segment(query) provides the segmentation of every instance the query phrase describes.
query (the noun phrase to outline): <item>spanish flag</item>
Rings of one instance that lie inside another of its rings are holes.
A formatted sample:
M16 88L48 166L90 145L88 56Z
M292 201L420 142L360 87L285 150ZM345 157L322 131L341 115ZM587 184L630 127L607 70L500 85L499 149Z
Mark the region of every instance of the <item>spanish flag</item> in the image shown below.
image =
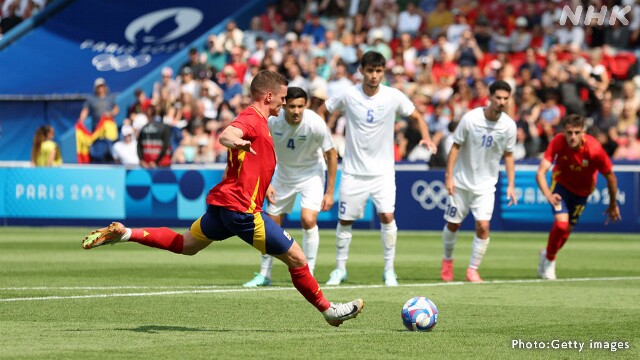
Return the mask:
M76 140L77 162L81 164L90 162L90 156L89 154L90 148L94 141L98 139L105 138L115 142L118 138L118 128L113 118L104 116L100 120L93 132L90 132L83 123L77 122L75 126L76 132Z

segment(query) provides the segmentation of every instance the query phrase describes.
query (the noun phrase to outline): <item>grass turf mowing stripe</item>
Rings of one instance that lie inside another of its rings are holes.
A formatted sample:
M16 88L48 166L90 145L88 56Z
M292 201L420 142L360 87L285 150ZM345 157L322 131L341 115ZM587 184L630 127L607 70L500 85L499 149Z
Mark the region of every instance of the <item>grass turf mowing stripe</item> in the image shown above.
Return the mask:
M206 288L191 290L182 290L153 292L131 293L96 294L86 295L52 296L10 298L0 299L0 302L34 301L53 300L80 299L122 297L160 296L171 295L218 293L245 292L258 291L290 291L296 289L292 287L244 288L231 287L229 288ZM480 283L457 282L439 283L402 284L397 287L421 287L454 286L467 285L471 286L499 284L517 284L540 283L576 282L599 281L631 281L640 280L640 277L612 277L592 278L570 278L553 280L531 279L509 280L493 280ZM362 285L348 286L329 287L325 287L325 290L352 289L365 289L382 288L386 286L382 285ZM135 287L105 287L101 289L114 289L133 288L144 289L153 287Z

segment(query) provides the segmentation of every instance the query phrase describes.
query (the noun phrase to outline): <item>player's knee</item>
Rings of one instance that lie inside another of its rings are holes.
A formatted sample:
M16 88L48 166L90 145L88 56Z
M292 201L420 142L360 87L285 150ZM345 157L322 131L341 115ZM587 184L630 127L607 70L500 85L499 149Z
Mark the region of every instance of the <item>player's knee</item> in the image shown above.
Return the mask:
M555 221L554 223L554 227L560 231L564 232L568 232L570 227L570 226L569 222L563 221Z
M394 214L392 213L380 213L379 216L381 223L391 223L394 219Z
M456 232L460 229L461 225L462 224L459 224L448 222L446 226L448 230L452 232Z
M478 237L482 239L486 239L489 235L489 229L490 231L489 222L487 221L479 221L477 222L476 223L476 233Z
M312 215L307 215L305 216L301 216L301 222L302 228L307 230L311 229L316 226L317 220L316 221L316 216Z

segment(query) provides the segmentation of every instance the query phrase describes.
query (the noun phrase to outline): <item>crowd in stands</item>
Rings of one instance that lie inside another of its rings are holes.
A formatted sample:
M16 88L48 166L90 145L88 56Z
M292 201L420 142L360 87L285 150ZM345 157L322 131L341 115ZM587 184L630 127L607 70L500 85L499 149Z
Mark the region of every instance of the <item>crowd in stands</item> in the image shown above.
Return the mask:
M436 0L407 1L397 0L281 0L266 6L265 12L252 17L249 28L241 29L231 20L222 33L209 35L204 48L191 48L188 60L176 73L170 68L165 68L150 94L138 92L135 104L129 109L125 128L138 136L149 122L156 120L170 127L169 151L172 163L208 163L225 161L226 151L218 145L217 136L249 102L248 84L260 69L277 70L289 79L290 85L303 88L311 96L310 107L316 110L327 98L336 96L363 77L358 71L359 58L368 50L378 51L387 58L387 85L398 88L408 95L422 114L440 150L435 157L417 145L421 136L401 117L396 122L396 159L428 162L432 166L444 166L452 132L462 115L473 107L488 105L488 85L498 79L508 82L514 90L507 113L518 123L516 159L538 159L560 127L560 121L567 114L582 114L588 119L588 132L596 136L613 159L640 160L638 132L640 107L640 82L637 59L640 54L640 1L583 1L561 0L546 1ZM591 21L586 24L558 23L564 5L576 11L578 5L615 6L632 6L626 16L630 24ZM344 119L339 115L325 120L332 131L340 155L343 151Z
M21 23L23 21L33 16L51 2L48 0L0 0L0 39L10 30Z

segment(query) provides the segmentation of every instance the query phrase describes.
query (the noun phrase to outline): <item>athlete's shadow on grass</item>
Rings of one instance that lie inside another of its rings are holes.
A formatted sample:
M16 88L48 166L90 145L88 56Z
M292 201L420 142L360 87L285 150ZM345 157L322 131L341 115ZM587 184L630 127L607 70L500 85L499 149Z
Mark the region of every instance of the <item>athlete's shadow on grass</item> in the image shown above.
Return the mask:
M156 334L155 333L170 331L187 332L209 332L214 330L209 329L197 328L178 326L170 326L148 325L145 325L134 328L128 328L114 329L117 330L124 330L136 332Z
M162 332L171 332L175 331L180 332L229 332L244 331L246 330L224 329L215 329L197 328L178 326L171 326L149 325L138 326L140 327L130 328L118 328L113 330L120 330L152 334L156 334ZM279 330L260 330L254 329L250 331L269 332L282 332Z

